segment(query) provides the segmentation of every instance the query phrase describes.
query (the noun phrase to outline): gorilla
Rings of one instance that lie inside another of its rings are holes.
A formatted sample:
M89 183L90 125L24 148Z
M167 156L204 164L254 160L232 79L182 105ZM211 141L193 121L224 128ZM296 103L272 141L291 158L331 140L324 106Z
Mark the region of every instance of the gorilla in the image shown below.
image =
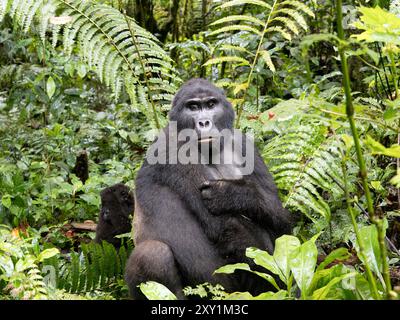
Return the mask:
M213 284L220 283L228 292L239 291L248 291L254 295L272 289L268 283L252 273L239 270L233 274L213 274L217 268L230 263L247 262L256 270L256 266L244 256L247 247L256 247L272 252L276 238L291 231L293 220L289 212L283 208L273 179L257 150L252 148L253 168L250 173L244 173L243 165L237 165L234 159L248 151L248 138L244 135L235 140L233 136L234 110L222 91L206 80L202 79L192 79L183 85L174 97L168 123L149 150L156 145L165 145L152 154L148 152L145 160L137 175L135 183L135 212L133 225L135 236L135 247L127 262L125 277L131 295L135 300L144 298L138 287L140 283L152 280L161 283L167 287L180 299L185 299L181 288L207 282ZM202 161L173 161L188 152L180 152L184 147ZM238 142L242 150L235 153L222 153L227 147L229 139ZM175 139L185 130L195 133L187 139ZM232 136L227 136L212 145L221 132L231 132ZM163 155L169 156L167 161L153 161L155 156L162 160ZM215 161L215 154L220 155L221 162ZM176 147L171 141L178 141Z
M101 198L101 207L98 224L96 230L95 242L100 243L104 240L112 244L116 247L120 247L122 240L114 236L130 232L132 227L130 215L133 214L135 203L133 194L127 186L121 183L118 183L102 190L100 194Z

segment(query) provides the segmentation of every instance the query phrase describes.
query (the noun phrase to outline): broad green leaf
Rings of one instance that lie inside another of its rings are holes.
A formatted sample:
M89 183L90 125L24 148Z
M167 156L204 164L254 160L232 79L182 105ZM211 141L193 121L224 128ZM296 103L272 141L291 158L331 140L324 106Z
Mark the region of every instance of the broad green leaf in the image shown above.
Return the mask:
M168 288L161 284L153 281L147 281L149 282L141 283L139 287L143 294L150 300L177 300L177 298Z
M50 99L52 98L54 94L56 89L56 85L52 77L50 76L47 81L46 86L46 92L48 96Z
M318 251L315 242L318 237L321 234L319 233L292 252L290 258L290 267L294 277L301 291L302 296L305 297L307 293L307 289L312 281L317 260Z
M359 29L364 30L361 34L356 34L352 36L359 40L363 40L367 42L382 42L387 43L400 44L400 18L394 14L387 11L378 6L374 8L361 7L360 11L362 14L359 21L356 22L352 25Z
M337 277L339 277L345 274L349 273L349 269L345 266L342 264L337 264L330 268L326 269L317 269L314 275L310 285L307 289L307 292L308 296L312 294L315 290L319 289L325 286L333 279Z
M11 207L12 203L11 196L7 194L6 194L2 196L1 201L3 206L9 209Z
M215 273L221 273L230 274L234 273L235 270L244 270L249 271L251 270L248 264L244 263L237 263L235 264L229 264L221 267L216 270L215 269Z
M359 246L356 241L355 245L359 258L364 263L368 263L381 280L383 280L381 274L382 267L382 263L379 245L378 238L378 234L375 225L368 225L370 226L365 226L360 229L360 239L364 247L365 254L367 262L366 260L365 262L359 253Z
M229 274L234 273L235 270L242 270L254 273L270 283L278 290L280 289L276 283L275 279L270 275L269 274L251 270L248 264L244 263L238 263L236 264L232 264L226 265L217 269L214 273L224 273Z
M357 299L362 300L369 300L373 299L371 292L370 286L367 280L364 275L360 274L356 274L355 279L354 290L358 296L356 296Z
M41 262L46 259L50 258L60 253L59 249L55 248L51 248L43 251L38 255L38 261Z
M393 120L400 117L400 110L396 109L392 107L390 107L386 109L383 115L383 119L387 121Z
M281 272L273 257L268 252L252 247L246 249L246 256L254 260L254 262L258 265L263 267L269 271L277 275L281 275Z
M224 300L282 300L286 298L287 296L287 291L283 290L281 290L277 292L266 292L256 296L252 296L249 292L235 292L227 296Z
M347 259L350 255L347 248L338 248L329 253L324 260L318 267L317 270L321 270L331 263L336 260L343 260Z
M118 130L118 134L124 139L127 140L128 134L128 132L122 129L120 130Z
M81 194L79 197L89 204L93 205L94 206L99 207L100 205L100 200L99 196L96 195L92 193L88 193L90 194Z
M391 157L400 158L400 145L394 145L389 148L387 148L377 141L368 135L366 141L366 143L371 150L372 154L376 154L383 155Z
M313 292L312 297L313 300L324 300L331 289L339 282L352 277L354 277L358 274L356 272L352 272L352 273L345 274L339 277L336 277L330 281L327 285Z
M290 257L293 252L301 246L299 239L293 236L288 235L284 235L277 239L275 243L275 247L273 257L280 271L279 275L282 281L287 284L290 274Z
M399 170L398 168L397 173L390 181L390 183L397 187L398 188L400 188L400 168Z

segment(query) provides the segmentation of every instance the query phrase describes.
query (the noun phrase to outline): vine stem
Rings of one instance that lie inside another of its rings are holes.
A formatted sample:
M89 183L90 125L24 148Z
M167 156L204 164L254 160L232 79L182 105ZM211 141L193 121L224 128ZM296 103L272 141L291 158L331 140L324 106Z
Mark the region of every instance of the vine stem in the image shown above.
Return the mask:
M348 72L347 58L345 54L345 49L342 44L339 43L338 47L341 63L343 78L343 86L346 99L346 112L354 142L360 174L362 184L364 191L367 204L367 209L370 221L376 226L382 263L382 271L385 284L387 297L390 297L391 286L387 254L387 250L385 242L385 232L383 224L383 219L377 216L374 209L372 198L368 184L367 171L360 144L360 141L354 118L354 110L351 93L349 71ZM343 41L345 40L343 27L342 24L343 19L342 6L342 0L336 0L336 17L338 38Z
M243 101L238 109L238 113L236 121L236 128L238 128L240 123L240 119L243 111L245 100L248 90L248 88L250 85L254 71L256 65L263 41L264 38L268 28L273 14L275 10L275 7L278 1L279 0L274 0L274 2L271 8L270 15L269 13L268 18L264 26L261 36L254 59L252 63L246 84L246 90L243 99Z
M349 193L348 188L348 183L347 176L346 163L348 156L347 151L346 154L342 159L342 169L344 185L343 187L347 206L348 213L349 213L359 248L359 253L364 263L365 270L367 275L369 285L374 299L379 299L379 293L377 287L376 280L373 275L365 253L365 248L363 243L361 237L351 202Z

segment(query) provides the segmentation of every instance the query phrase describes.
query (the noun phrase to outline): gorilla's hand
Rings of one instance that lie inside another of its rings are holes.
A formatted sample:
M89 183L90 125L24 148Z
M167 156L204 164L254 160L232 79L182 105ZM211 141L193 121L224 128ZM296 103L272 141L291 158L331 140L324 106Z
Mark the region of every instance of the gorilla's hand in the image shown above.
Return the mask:
M238 197L238 193L242 193L247 184L242 180L210 180L203 183L200 188L203 203L210 213L217 215L225 213L233 213L239 210L242 206L240 199L243 197Z

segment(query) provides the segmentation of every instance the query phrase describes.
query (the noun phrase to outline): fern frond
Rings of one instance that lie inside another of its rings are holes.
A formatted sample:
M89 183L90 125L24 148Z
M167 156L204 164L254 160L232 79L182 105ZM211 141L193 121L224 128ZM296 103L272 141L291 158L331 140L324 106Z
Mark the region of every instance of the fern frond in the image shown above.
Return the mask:
M286 0L282 2L282 6L288 7L286 6L291 6L295 8L300 11L304 12L306 14L311 17L315 17L314 13L313 12L307 5L302 2L293 0Z
M55 47L61 38L63 47L68 56L76 48L83 59L97 74L100 80L109 87L117 100L123 88L127 92L134 106L138 100L146 100L146 107L140 109L158 124L156 106L162 109L168 108L172 97L171 93L175 93L177 86L181 81L174 68L171 59L153 35L136 24L134 20L126 16L111 6L88 0L0 0L0 21L8 13L26 33L35 25L41 39L45 42L47 30L52 32L52 43ZM52 23L56 12L59 17L66 17L70 18L64 24ZM145 95L139 99L137 87L146 87Z
M234 6L250 4L251 5L255 5L268 9L272 8L271 7L269 4L263 1L259 0L232 0L234 1L229 1L225 3L220 6L221 9L226 8L228 8Z
M217 20L211 23L210 26L213 26L219 24L223 24L228 22L245 21L255 24L257 26L264 26L264 22L252 16L240 15L230 15L232 16L225 17Z
M261 52L260 50L260 55L264 60L269 68L272 72L275 72L276 70L271 58L271 54L266 50L262 50Z
M292 19L292 21L295 22L301 27L305 30L309 29L308 28L307 22L305 20L303 16L296 11L292 9L285 8L281 8L275 12L278 14L280 13L285 14L288 20L286 21L289 21L291 17Z
M340 165L342 143L337 136L329 134L325 125L314 121L315 123L291 126L289 130L278 135L271 139L265 147L262 153L279 189L283 192L283 201L285 206L301 212L314 221L321 217L329 221L331 216L330 207L325 199L327 194L337 197L344 193L338 185L343 185L342 173ZM294 102L287 101L279 104L281 108L286 104Z
M263 34L255 28L251 26L245 25L232 25L230 26L226 26L216 30L212 31L209 35L210 36L216 35L222 33L233 31L246 31L257 35L260 36Z
M204 64L205 66L218 63L224 62L239 63L243 65L249 65L249 62L246 60L242 58L234 56L225 56L221 57L215 58L209 60Z
M58 289L64 289L71 293L90 292L96 290L101 290L105 291L109 290L109 286L117 280L123 278L124 270L128 254L132 250L132 246L128 244L127 249L123 246L117 251L114 246L104 241L102 244L92 243L86 244L82 244L80 253L71 252L70 257L70 262L63 260L52 260L50 264L57 270L61 270L58 274L56 283Z

